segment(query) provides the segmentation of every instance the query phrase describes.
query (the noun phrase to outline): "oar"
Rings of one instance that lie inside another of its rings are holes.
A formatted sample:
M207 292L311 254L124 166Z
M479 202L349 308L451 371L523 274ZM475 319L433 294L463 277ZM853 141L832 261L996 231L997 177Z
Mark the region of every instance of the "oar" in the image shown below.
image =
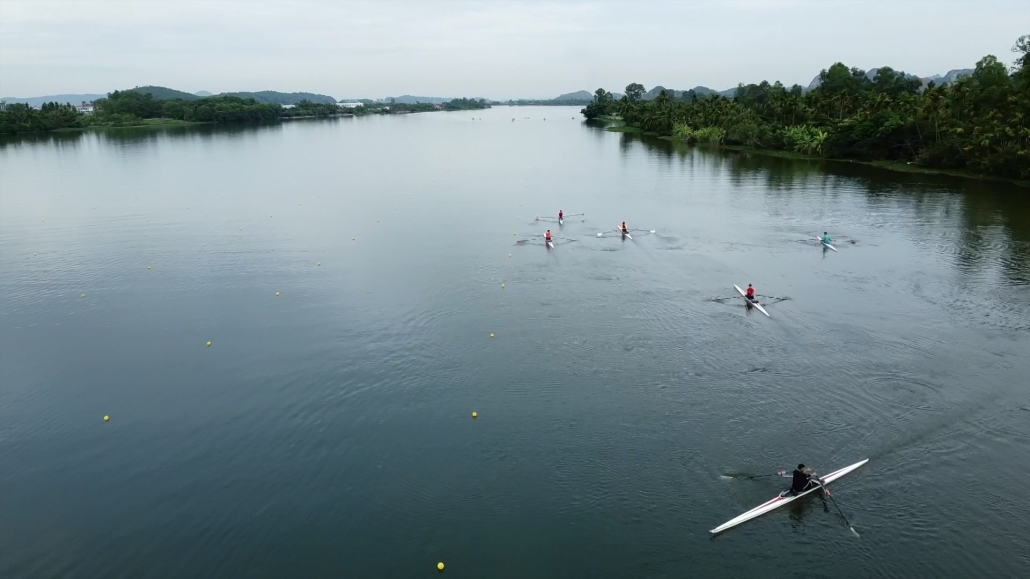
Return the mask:
M819 480L820 485L823 491L824 496L829 498L834 505L842 519L844 523L851 531L856 537L861 537L849 523L846 517L833 498L831 493L827 487Z
M642 231L647 232L653 234L657 232L655 230L639 229L633 229L630 231Z
M581 213L573 214L566 214L565 217L576 216L582 216L587 214L584 212Z

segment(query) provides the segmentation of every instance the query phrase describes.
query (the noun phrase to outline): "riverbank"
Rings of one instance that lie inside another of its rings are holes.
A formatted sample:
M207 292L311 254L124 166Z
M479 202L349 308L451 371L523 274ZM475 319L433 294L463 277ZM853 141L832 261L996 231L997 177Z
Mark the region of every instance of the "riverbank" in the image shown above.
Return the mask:
M763 149L738 145L718 145L704 144L697 146L784 158L814 161L824 161L865 165L898 172L955 177L986 181L1007 183L1022 187L1030 188L1030 180L1023 180L1000 177L964 170L936 168L902 162L882 161L865 161L849 159L839 159L820 157L789 151L770 149ZM671 136L664 136L649 132L634 126L623 124L613 125L604 129L611 132L630 133L653 137L677 143L687 144L683 141Z

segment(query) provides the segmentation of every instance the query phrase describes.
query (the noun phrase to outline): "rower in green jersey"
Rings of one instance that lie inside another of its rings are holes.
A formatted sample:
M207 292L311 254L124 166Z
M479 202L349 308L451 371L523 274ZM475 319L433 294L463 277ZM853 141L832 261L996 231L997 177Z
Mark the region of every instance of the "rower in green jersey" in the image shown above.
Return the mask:
M822 242L826 244L832 244L832 240L830 236L829 236L827 232L824 232L824 234L822 238Z

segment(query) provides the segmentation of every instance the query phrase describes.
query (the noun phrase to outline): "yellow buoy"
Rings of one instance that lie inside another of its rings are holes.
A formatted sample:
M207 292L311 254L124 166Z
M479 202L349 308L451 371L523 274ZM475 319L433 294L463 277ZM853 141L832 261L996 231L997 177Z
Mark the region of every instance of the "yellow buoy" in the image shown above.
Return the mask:
M318 261L316 265L319 266L322 264L319 262Z
M109 416L107 415L105 415L103 419L105 423L109 421Z
M81 298L85 298L86 297L86 293L82 293L81 296Z
M495 334L494 333L490 333L490 338L495 338Z
M148 265L147 269L150 270L152 269L152 267Z
M33 256L37 256L37 253L34 252Z
M478 416L478 413L475 411L472 412L472 417L475 418L479 417Z
M437 565L437 567L439 571L443 571L445 567L444 563L443 562L439 562Z
M501 286L502 290L503 289L506 287L504 283L502 283Z
M508 256L510 259L512 256L512 255L510 252Z
M352 237L352 241L356 241L356 237Z
M213 342L209 341L206 343L206 347L211 347L212 343Z
M277 291L275 294L275 296L278 296L276 297L280 296L280 292Z

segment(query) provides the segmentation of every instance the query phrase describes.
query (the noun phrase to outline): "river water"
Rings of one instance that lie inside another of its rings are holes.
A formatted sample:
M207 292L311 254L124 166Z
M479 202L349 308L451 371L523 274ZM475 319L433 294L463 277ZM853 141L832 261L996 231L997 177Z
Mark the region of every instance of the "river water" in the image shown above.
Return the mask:
M64 133L0 141L0 577L25 577L434 577L441 560L447 577L731 577L803 574L814 577L1010 577L1030 573L1030 496L1030 197L1025 189L968 180L901 174L860 166L694 149L586 125L574 108L498 108L482 111L294 122L276 126ZM866 458L871 462L835 484L834 498L860 537L847 530L832 504L814 495L712 539L709 529L774 496L788 481L738 477L774 473L803 461L823 474ZM754 283L772 317L747 311L732 287ZM824 251L811 237L827 230L840 251ZM637 231L629 241L612 234L622 220ZM542 219L561 210L574 215L563 226ZM549 226L557 239L551 251L539 239Z

